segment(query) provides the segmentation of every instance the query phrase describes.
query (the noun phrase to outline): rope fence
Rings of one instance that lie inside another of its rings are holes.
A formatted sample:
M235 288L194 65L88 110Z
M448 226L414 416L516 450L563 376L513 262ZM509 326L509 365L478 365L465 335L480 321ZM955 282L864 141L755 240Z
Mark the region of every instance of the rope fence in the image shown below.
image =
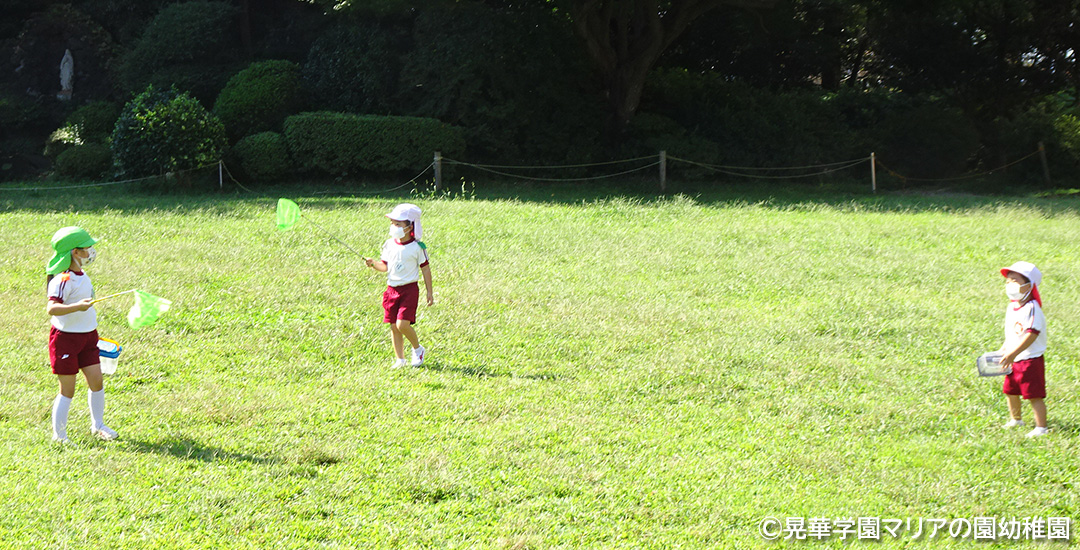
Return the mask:
M1040 158L1045 180L1049 184L1050 180L1044 145L1040 142L1037 150L1020 158L988 170L948 178L922 178L906 176L882 163L873 152L867 157L827 163L793 166L775 166L761 167L714 164L669 156L665 150L654 155L600 162L556 165L503 165L472 163L443 157L437 150L432 161L419 173L401 185L376 191L358 191L364 195L379 195L418 185L418 180L430 171L434 172L434 186L436 194L443 189L443 165L461 166L504 177L536 182L584 182L615 178L657 168L661 194L667 191L667 169L669 161L728 176L762 180L790 180L822 176L851 169L869 162L872 192L877 192L877 170L879 166L888 174L902 181L931 182L944 182L957 181L992 175L1036 156ZM225 177L245 191L259 194L244 186L230 171L224 161L166 174L114 181L83 184L41 187L0 187L0 191L42 191L76 189L111 186L176 176L217 166L219 187L224 188ZM578 170L627 165L631 167L601 174L578 177L550 177L525 174L520 172L543 170Z

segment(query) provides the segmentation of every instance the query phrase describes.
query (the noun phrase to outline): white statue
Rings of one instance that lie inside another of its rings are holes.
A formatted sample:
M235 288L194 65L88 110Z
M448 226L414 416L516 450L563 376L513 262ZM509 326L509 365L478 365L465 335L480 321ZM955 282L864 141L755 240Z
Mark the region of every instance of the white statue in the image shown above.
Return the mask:
M70 100L73 90L73 78L74 64L73 57L69 49L67 49L60 64L60 78L61 90L56 97L62 100Z

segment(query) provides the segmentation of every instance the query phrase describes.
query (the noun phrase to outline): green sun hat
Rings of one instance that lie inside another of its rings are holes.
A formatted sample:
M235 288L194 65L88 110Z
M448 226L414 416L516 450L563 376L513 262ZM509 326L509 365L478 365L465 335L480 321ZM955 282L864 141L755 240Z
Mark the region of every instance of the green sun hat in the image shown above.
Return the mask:
M85 230L79 227L73 226L60 229L52 236L52 247L55 252L46 269L46 275L56 275L65 271L70 267L71 259L71 251L76 248L86 248L94 245L97 241Z

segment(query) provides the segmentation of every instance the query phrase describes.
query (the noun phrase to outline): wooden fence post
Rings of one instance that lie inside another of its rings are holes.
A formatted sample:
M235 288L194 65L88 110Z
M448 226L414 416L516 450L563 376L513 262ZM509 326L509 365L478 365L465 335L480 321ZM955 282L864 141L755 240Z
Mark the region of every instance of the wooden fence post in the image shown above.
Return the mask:
M666 169L667 159L666 150L661 150L659 153L659 165L660 187L661 193L664 194L666 193Z
M442 186L442 156L440 151L435 151L434 156L434 177L435 181L434 184L436 193L440 193Z
M873 151L870 158L871 162L871 172L872 186L872 190L875 195L877 190L876 181L876 156Z

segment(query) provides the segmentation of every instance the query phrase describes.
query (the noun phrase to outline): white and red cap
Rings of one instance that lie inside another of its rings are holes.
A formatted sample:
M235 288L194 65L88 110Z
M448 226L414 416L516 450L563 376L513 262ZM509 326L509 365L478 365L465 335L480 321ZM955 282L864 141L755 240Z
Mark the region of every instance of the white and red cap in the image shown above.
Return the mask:
M1024 261L1019 261L1006 268L1002 268L1000 271L1003 276L1007 276L1009 272L1014 272L1024 276L1029 281L1036 286L1041 283L1042 276L1040 270L1032 263Z
M1041 283L1042 275L1040 271L1034 264L1024 261L1018 261L1008 267L1000 269L1002 276L1007 276L1009 272L1014 272L1024 276L1032 284L1031 297L1037 301L1041 307L1042 303L1041 298L1037 287Z
M397 221L409 221L413 226L413 234L415 239L419 241L422 235L421 216L421 210L418 206L408 203L401 203L394 207L392 211L386 215L389 219Z

